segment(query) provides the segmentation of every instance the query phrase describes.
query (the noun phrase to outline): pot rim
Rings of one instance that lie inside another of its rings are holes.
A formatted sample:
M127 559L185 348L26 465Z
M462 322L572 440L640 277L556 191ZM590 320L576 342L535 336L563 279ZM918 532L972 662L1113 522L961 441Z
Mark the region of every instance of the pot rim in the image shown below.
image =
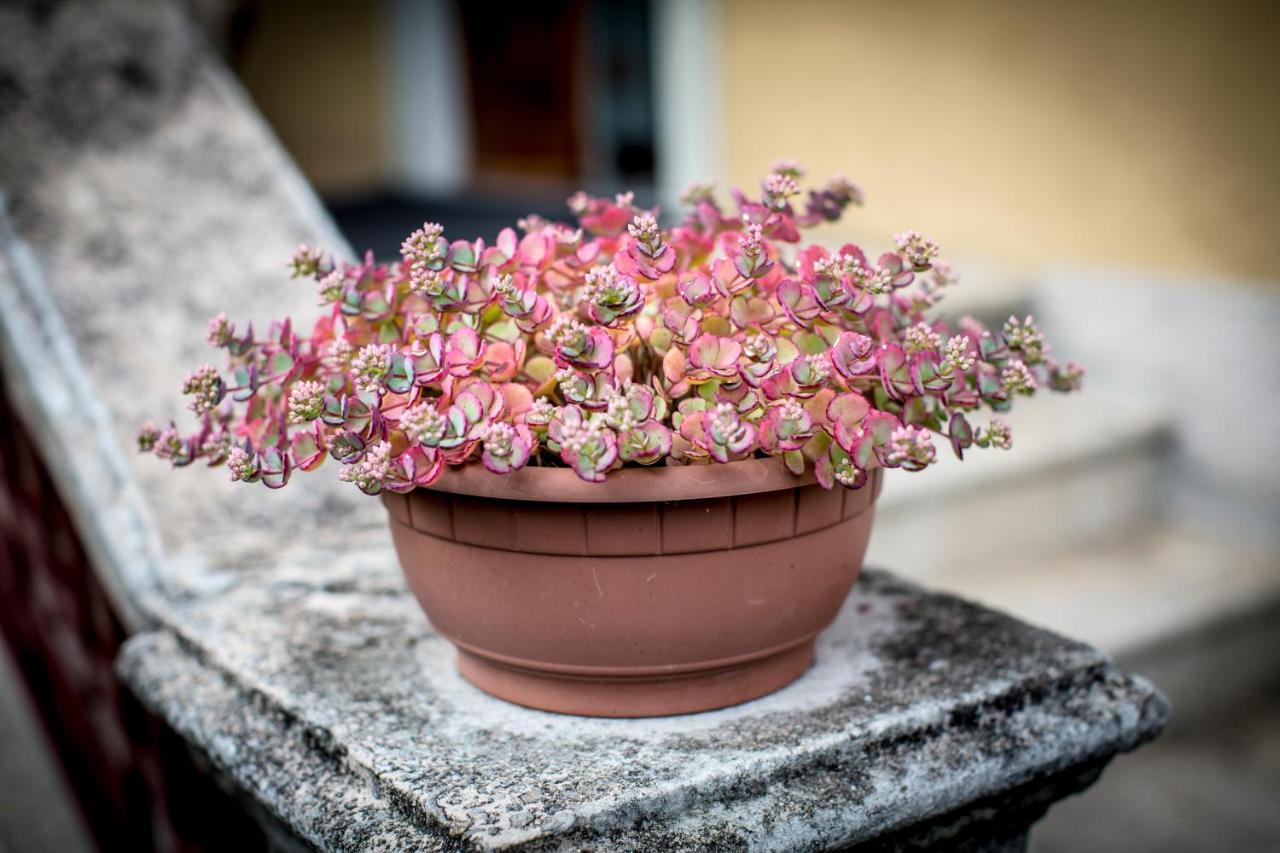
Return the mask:
M527 467L508 474L494 474L475 462L447 468L441 477L426 489L445 493L505 500L551 503L631 503L707 499L797 488L815 483L816 479L811 469L798 476L787 469L780 457L770 457L732 462L621 469L611 472L603 483L584 482L571 468Z

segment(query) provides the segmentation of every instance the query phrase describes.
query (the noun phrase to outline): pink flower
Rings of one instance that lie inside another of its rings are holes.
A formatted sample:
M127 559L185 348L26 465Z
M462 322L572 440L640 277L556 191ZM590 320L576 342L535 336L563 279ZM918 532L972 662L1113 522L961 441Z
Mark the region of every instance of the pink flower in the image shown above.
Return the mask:
M591 370L599 370L607 368L612 365L616 350L612 339L604 328L598 326L588 327L576 321L568 320L562 323L554 324L548 335L555 345L555 362L562 366L571 366Z
M483 446L482 461L486 468L495 473L506 473L523 468L530 456L531 450L537 443L527 426L497 422L488 426L483 433Z
M788 398L770 408L760 424L759 439L762 449L770 453L800 450L815 432L812 418L805 408L795 400Z
M618 321L634 315L644 307L645 297L640 287L632 277L618 273L614 266L602 266L589 271L585 277L584 294L588 304L588 312L592 320L603 325L616 325Z

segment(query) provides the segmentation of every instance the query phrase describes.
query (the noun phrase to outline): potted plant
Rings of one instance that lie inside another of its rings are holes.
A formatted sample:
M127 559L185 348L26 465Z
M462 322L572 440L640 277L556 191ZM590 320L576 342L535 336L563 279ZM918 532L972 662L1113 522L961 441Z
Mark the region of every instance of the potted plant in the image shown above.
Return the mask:
M721 206L708 186L695 186L681 199L690 211L667 230L628 193L609 200L579 193L569 200L576 226L529 217L486 242L446 239L442 227L428 223L404 240L400 263L339 262L303 245L290 262L294 277L314 282L326 313L304 337L285 319L261 338L219 316L211 320L208 341L229 356L229 372L201 366L184 383L199 425L191 434L145 426L138 445L173 464L226 465L233 480L282 488L294 474L336 459L342 479L387 503L394 542L409 585L438 631L458 647L461 673L493 695L537 708L592 715L643 716L703 710L737 703L776 690L799 676L813 660L813 638L832 622L860 569L884 468L924 469L936 459L935 434L960 457L971 447L1009 448L1011 431L998 417L974 422L978 410L1005 411L1016 395L1078 388L1083 370L1056 362L1030 316L993 333L969 317L953 326L926 316L956 279L933 242L910 230L875 259L851 243L835 251L801 243L801 228L835 221L862 193L841 177L801 194L799 167L780 163L754 197L734 192L732 210Z

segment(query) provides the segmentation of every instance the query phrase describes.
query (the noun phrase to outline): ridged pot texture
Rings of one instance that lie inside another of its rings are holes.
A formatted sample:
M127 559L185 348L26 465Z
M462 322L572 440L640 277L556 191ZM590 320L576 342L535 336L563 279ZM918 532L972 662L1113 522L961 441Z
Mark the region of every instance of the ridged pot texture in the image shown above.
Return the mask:
M488 693L527 706L564 713L618 717L668 715L729 706L772 692L800 676L813 660L813 639L833 621L857 577L869 538L880 471L861 490L823 489L809 478L794 477L772 458L717 465L622 470L603 484L583 483L571 470L529 468L501 478L474 466L448 471L433 488L385 497L395 544L408 584L437 631L458 647L460 672Z

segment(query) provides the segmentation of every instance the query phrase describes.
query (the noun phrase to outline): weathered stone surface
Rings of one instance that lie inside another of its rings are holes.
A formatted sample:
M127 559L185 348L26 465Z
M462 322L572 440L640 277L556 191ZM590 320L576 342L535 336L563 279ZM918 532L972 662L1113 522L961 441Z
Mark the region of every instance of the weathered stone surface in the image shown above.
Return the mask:
M208 360L221 364L221 354L204 345L205 321L222 310L241 328L291 314L304 327L319 312L311 288L289 281L283 264L301 240L348 251L325 212L237 85L176 4L167 0L67 2L0 5L0 360L27 421L121 607L145 612L171 598L203 594L221 583L222 572L240 573L272 562L281 547L322 553L337 540L366 531L379 538L381 510L322 470L305 486L277 494L232 484L222 470L169 471L167 465L132 451L136 428L147 419L191 424L179 390L186 371ZM263 530L289 530L287 544Z
M170 629L132 639L120 667L139 695L295 830L324 850L430 848L457 843L470 850L525 845L540 849L823 849L862 842L919 825L987 798L1097 765L1159 732L1168 709L1148 683L1119 674L1097 651L953 598L933 595L885 574L870 572L820 645L819 662L801 681L768 698L715 713L642 721L566 717L518 708L475 691L455 674L451 647L430 630L385 553L372 552L326 572L310 567L230 588L219 599L182 609ZM353 835L352 809L368 834Z

